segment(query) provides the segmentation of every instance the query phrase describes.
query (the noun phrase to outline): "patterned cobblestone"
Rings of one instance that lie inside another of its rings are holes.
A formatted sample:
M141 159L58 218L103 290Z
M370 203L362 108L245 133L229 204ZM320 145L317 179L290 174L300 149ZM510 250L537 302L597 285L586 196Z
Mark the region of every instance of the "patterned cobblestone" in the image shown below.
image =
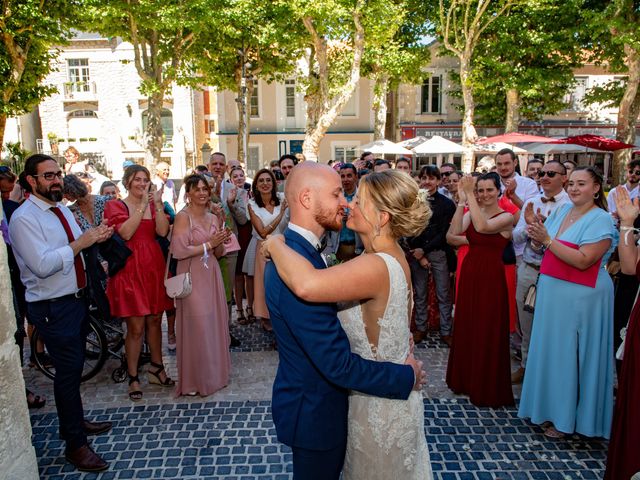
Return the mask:
M111 465L111 470L100 475L100 479L157 478L291 479L291 451L276 441L269 401L230 401L118 407L89 410L87 417L101 421L106 419L115 423L110 434L94 437L93 446ZM557 480L602 478L607 445L602 441L590 440L575 436L563 441L549 441L535 428L518 418L515 409L480 409L463 400L425 400L425 425L435 477L442 480L490 480ZM39 459L41 476L46 479L99 478L93 474L79 474L63 461L63 444L57 437L57 416L53 413L32 415L34 445Z

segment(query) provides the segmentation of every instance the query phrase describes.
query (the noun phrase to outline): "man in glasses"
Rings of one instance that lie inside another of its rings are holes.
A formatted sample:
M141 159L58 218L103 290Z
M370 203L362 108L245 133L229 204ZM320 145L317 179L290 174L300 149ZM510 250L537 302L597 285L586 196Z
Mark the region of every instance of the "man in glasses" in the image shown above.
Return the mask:
M640 160L634 160L628 163L627 178L624 186L628 192L631 200L638 197L640 193L639 182L640 184ZM617 224L617 211L615 199L616 197L616 193L615 189L612 189L607 196L608 210L614 217Z
M450 175L455 172L456 172L457 168L455 164L451 163L444 163L440 168L441 178L442 176L441 185L437 191L452 201L454 195L449 191L450 181Z
M521 349L522 355L520 367L512 375L512 383L521 383L524 377L532 328L533 313L524 309L525 298L530 287L537 283L543 251L529 239L526 228L528 224L540 220L544 221L549 215L559 207L571 201L563 188L566 179L566 169L559 161L548 161L537 174L543 193L525 202L518 222L513 232L513 241L524 245L522 261L518 267L516 297L518 312L518 332L521 338Z
M82 233L70 210L61 203L63 196L62 170L54 158L36 153L26 160L21 184L31 195L13 214L9 227L10 238L23 283L26 289L27 315L30 321L40 332L56 370L54 381L54 393L61 437L66 443L65 455L67 460L81 471L102 471L109 465L93 451L87 442L87 436L103 433L111 429L110 422L94 423L85 420L80 392L80 380L84 364L85 328L88 314L87 291L87 278L81 251L108 239L114 229L103 224Z

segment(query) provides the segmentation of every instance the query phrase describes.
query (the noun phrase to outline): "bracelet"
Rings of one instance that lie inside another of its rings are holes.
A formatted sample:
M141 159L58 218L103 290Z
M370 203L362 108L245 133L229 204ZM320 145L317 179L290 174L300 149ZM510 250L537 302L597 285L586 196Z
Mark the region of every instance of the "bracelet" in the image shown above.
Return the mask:
M544 243L545 248L548 249L549 249L552 243L553 243L553 239L551 239L546 243Z
M459 203L458 202L457 207L464 207L467 205L463 203Z

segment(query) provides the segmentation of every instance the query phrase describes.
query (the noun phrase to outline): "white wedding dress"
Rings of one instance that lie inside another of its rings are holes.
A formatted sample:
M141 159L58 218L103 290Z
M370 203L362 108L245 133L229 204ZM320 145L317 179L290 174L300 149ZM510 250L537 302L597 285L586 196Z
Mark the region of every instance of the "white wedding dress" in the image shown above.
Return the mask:
M353 391L349 395L348 433L346 457L343 472L344 480L378 479L383 480L429 480L433 478L424 429L424 407L421 393L413 390L407 401L380 398ZM410 349L409 311L409 292L404 272L397 260L388 254L377 253L385 262L389 273L390 287L388 302L383 316L378 322L380 330L377 348L369 343L359 303L344 305L338 315L343 328L347 334L353 352L366 359L404 364Z

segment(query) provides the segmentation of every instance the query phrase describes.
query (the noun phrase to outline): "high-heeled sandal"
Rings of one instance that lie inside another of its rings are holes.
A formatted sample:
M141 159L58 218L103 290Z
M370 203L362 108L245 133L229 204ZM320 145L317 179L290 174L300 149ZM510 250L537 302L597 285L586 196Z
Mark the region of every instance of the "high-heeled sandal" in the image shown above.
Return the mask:
M147 370L147 374L148 380L150 384L154 384L166 387L170 387L175 385L175 381L173 380L165 374L165 378L164 381L160 378L160 374L165 370L163 364L158 364L152 361L150 364L151 366L156 368L157 370L153 371L151 370Z
M247 306L246 310L247 316L247 320L248 324L250 324L256 321L256 318L254 314L251 306Z
M26 389L26 398L29 409L38 409L44 407L46 403L46 398L36 395L28 389ZM30 395L33 398L30 401Z
M241 307L236 309L237 315L237 323L240 325L247 325L252 322L250 322L245 316L244 311Z
M136 402L136 401L140 401L143 397L143 392L140 390L130 390L128 393L130 400ZM133 375L133 376L129 374L129 386L133 385L132 384L137 382L139 385L140 381L138 375Z
M270 319L264 318L260 318L261 327L267 332L272 332L273 330L273 328Z

